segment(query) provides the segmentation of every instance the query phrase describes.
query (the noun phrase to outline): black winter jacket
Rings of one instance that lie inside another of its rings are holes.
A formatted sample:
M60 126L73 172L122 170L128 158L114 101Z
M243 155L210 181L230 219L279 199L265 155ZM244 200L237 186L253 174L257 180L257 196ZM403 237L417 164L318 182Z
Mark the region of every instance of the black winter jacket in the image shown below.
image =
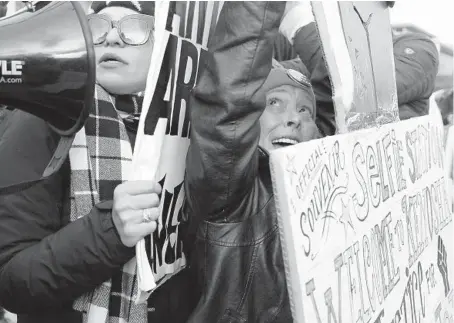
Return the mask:
M225 2L217 27L216 33L211 43L198 84L194 90L191 105L191 143L187 157L187 170L185 183L187 198L186 210L194 222L199 222L195 246L192 256L202 294L199 304L189 319L190 323L237 323L292 322L274 201L267 155L258 146L260 129L258 121L265 107L265 98L256 94L264 82L271 68L273 44L286 2Z
M81 313L72 310L72 303L77 297L110 278L125 263L135 255L134 248L127 248L122 243L112 221L110 203L106 202L96 207L85 217L70 223L69 218L69 162L67 161L61 170L42 183L18 193L0 197L0 305L10 311L18 314L18 323L81 323ZM55 150L59 138L41 119L18 110L13 112L0 126L0 185L39 178ZM159 288L149 299L150 306L156 310L149 312L149 322L185 322L197 299L192 286L193 279L188 276L188 271L184 271Z

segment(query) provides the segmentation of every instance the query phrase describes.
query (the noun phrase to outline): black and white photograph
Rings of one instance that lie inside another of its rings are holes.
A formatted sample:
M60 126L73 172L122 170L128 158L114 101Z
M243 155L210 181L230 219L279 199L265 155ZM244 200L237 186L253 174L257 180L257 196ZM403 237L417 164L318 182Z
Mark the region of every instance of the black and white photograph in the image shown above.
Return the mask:
M453 125L454 5L449 0L349 1L0 1L0 323L454 323L454 130Z

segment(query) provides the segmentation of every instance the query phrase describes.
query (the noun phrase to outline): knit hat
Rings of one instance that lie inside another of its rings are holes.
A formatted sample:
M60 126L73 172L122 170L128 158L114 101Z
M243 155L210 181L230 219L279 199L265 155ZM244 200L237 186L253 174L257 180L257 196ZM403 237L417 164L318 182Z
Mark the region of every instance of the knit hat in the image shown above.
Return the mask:
M260 89L260 90L264 95L271 90L280 86L284 85L288 85L300 88L308 92L312 95L313 99L313 111L312 115L315 119L316 111L316 107L315 96L309 79L307 75L309 74L307 70L302 63L300 64L295 60L280 62L273 60L273 67L270 72L265 82ZM306 72L306 75L301 72ZM286 68L287 66L292 68Z
M122 7L131 9L141 14L149 15L154 16L155 6L154 1L94 1L91 6L92 13L97 13L105 8L110 7Z

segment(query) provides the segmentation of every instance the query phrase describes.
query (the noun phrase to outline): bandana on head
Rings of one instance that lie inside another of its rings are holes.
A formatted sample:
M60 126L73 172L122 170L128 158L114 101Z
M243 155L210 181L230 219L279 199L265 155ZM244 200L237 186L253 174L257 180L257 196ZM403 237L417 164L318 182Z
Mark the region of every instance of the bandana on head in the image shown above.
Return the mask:
M88 214L97 203L113 199L113 193L116 186L130 178L132 171L132 149L125 125L115 106L116 100L98 85L96 89L94 110L90 114L85 125L77 134L69 153L70 167L71 165L70 186L71 193L70 200L71 210L70 219L73 221ZM103 283L93 291L82 296L73 303L73 308L83 313L83 322L128 322L147 323L147 303L135 304L134 300L138 290L136 261L134 257L116 274L108 281Z
M154 16L155 6L154 1L94 1L91 6L92 13L97 13L105 8L110 7L122 7L131 9L138 12L142 14Z
M316 112L316 103L315 96L309 77L304 74L310 74L305 67L299 59L297 60L293 60L281 62L277 62L276 60L273 60L273 66L266 80L262 86L259 91L265 96L267 92L280 86L284 85L288 85L300 88L308 92L312 95L313 99L313 107L312 116L315 120Z

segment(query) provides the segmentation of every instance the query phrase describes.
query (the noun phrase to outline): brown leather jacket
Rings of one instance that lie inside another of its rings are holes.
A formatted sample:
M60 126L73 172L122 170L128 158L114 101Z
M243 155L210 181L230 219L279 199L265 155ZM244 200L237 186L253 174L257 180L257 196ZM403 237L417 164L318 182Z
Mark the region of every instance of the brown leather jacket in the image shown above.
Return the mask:
M271 69L273 43L285 6L285 2L225 2L217 27L216 33L211 42L198 85L194 90L191 105L191 143L187 157L186 191L187 197L186 211L193 222L199 221L192 258L202 293L199 303L188 322L206 323L225 322L286 322L292 322L287 289L267 154L258 148L260 130L258 121L265 107L265 98L257 93Z

